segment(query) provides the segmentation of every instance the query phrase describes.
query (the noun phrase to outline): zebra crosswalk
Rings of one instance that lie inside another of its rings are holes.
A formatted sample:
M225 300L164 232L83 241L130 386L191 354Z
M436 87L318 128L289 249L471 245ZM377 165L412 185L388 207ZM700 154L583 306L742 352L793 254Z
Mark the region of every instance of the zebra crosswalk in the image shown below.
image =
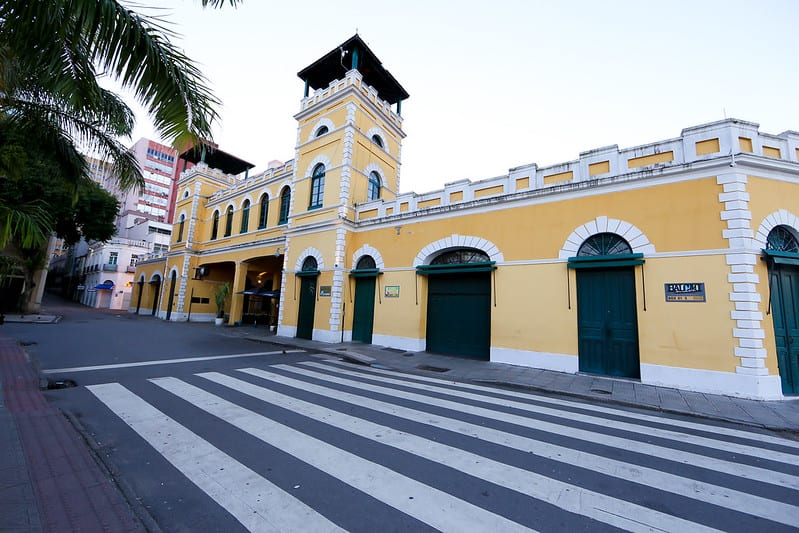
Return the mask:
M204 372L185 377L155 377L133 390L118 383L93 384L86 388L178 471L247 529L254 531L321 531L395 529L458 531L530 531L619 529L633 531L724 531L789 530L799 528L799 443L773 435L543 396L347 364L328 360L241 368L230 372ZM241 453L242 447L221 450L216 434L235 430L252 453ZM316 490L301 490L277 470L278 463L291 465L290 471L316 484Z

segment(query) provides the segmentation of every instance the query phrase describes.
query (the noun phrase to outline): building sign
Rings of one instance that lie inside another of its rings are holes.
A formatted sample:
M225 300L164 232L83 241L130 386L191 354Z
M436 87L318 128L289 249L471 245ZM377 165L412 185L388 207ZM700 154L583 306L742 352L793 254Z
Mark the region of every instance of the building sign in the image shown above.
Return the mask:
M706 302L705 283L692 283L665 283L665 296L666 302Z
M400 286L385 286L384 291L384 296L387 298L398 298L400 294Z
M320 298L321 297L330 297L331 295L331 286L320 286L319 291Z

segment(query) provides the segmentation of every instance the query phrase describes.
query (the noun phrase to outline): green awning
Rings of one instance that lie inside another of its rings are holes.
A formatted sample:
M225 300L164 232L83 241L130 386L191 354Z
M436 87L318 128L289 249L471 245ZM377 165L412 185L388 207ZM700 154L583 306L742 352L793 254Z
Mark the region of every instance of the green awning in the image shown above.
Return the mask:
M799 266L799 253L782 251L763 249L762 252L764 256L764 259L773 264L781 264Z
M318 277L321 271L317 270L302 270L304 271L299 271L294 274L298 277Z
M433 275L457 273L488 272L496 270L495 261L483 262L452 264L428 265L421 265L416 267L417 274L422 275Z
M365 278L376 277L381 274L382 274L378 268L370 268L366 269L358 269L350 271L349 277L354 278Z
M586 256L570 257L568 260L568 268L573 269L599 268L622 267L642 265L645 261L642 253L636 253L634 254L617 254L601 256Z

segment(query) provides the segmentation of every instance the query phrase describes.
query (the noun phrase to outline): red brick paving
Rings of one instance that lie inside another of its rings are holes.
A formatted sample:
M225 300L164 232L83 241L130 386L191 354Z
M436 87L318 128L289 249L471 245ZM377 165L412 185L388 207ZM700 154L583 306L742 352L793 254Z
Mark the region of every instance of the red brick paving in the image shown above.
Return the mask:
M5 407L14 419L24 453L42 528L46 532L138 532L147 530L135 516L120 492L97 462L77 431L62 414L48 403L39 389L39 379L25 352L11 339L0 336L0 371Z

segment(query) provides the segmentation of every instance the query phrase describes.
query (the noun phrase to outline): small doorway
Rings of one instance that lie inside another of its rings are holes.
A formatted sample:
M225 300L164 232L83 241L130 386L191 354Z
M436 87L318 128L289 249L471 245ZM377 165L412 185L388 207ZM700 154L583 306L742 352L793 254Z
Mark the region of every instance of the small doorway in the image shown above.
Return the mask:
M799 395L799 240L787 226L777 226L769 234L765 252L769 267L771 311L774 327L775 340L782 391L785 395Z
M172 309L174 301L174 293L176 285L176 271L173 270L171 274L170 287L168 297L167 309L166 314L166 320L169 321L171 317Z
M317 283L319 273L317 261L314 257L307 257L302 264L302 270L296 274L300 279L300 293L298 310L297 329L296 337L311 340L313 336L313 332Z
M376 279L379 273L374 260L371 256L363 256L359 260L354 271L349 275L355 279L355 290L352 341L371 344L373 332Z
M577 297L578 347L579 371L589 373L632 378L640 378L640 362L637 323L637 314L635 280L635 265L644 263L641 254L633 254L629 244L620 236L609 233L601 233L588 238L578 251L577 257L569 259L569 267L576 270Z
M159 298L160 294L161 280L160 276L156 276L149 283L152 288L153 293L152 312L151 311L152 316L157 316Z

